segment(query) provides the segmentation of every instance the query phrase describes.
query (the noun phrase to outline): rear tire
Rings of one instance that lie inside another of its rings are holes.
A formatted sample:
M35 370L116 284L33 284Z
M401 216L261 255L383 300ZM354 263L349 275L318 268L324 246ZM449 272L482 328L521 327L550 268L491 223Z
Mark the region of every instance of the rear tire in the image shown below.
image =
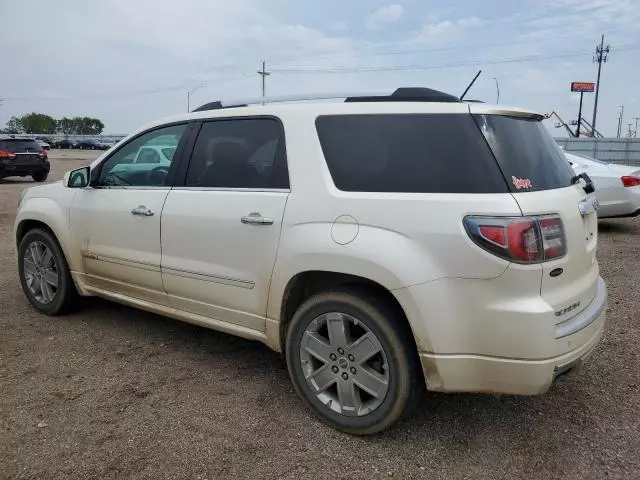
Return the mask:
M48 315L57 315L69 310L75 303L77 293L64 255L55 237L47 231L40 229L32 229L26 233L20 243L18 251L18 257L19 275L22 288L30 303L38 310Z
M38 174L32 175L32 179L36 182L42 182L46 181L48 177L48 173L46 174Z
M399 320L396 309L363 290L350 289L316 294L304 302L295 313L289 327L286 342L286 358L289 373L297 392L304 402L319 419L337 429L351 434L362 435L374 434L390 427L410 408L417 392L421 391L418 381L422 378L419 374L412 336Z

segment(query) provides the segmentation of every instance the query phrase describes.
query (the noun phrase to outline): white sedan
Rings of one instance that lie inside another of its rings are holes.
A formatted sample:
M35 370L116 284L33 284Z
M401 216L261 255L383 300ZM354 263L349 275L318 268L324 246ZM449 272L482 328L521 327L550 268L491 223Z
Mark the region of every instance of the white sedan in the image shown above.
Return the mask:
M598 218L629 217L640 215L640 168L603 162L593 158L566 152L564 153L576 174L587 173L594 183L596 189L595 193L600 205L598 212Z

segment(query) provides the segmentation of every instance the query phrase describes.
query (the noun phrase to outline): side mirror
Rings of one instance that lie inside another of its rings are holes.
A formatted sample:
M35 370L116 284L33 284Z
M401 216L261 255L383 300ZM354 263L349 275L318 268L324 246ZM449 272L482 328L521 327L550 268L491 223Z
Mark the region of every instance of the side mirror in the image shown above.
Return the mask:
M90 167L86 166L70 171L65 174L63 182L66 187L71 188L85 188L89 186L90 180Z

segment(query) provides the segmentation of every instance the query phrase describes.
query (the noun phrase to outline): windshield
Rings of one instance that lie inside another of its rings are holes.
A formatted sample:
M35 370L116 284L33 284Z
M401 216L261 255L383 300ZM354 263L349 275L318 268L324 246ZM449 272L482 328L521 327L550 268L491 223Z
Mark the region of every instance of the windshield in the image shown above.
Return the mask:
M0 150L3 150L13 152L39 152L41 149L40 145L37 141L29 139L4 139L0 141Z
M523 192L547 190L566 187L570 185L574 174L562 151L540 121L522 118L493 115L473 115L493 152L510 187L513 192Z

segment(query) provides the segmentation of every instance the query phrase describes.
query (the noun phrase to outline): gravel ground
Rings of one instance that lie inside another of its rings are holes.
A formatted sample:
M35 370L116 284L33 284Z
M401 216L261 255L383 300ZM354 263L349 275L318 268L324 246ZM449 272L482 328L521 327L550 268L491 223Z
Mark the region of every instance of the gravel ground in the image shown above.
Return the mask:
M640 478L640 400L639 321L640 219L601 221L599 256L602 274L609 286L608 328L603 340L581 372L562 379L544 396L524 398L477 395L428 394L419 413L387 433L371 438L356 438L336 432L312 418L296 397L281 358L262 345L99 300L89 299L78 313L57 319L39 315L28 304L19 287L11 230L19 191L32 184L28 180L0 180L0 478L77 479L163 478L333 478L337 479L404 478L457 479L480 478L568 478L573 479ZM62 159L53 152L51 180L60 179L64 171L84 164L68 154Z

